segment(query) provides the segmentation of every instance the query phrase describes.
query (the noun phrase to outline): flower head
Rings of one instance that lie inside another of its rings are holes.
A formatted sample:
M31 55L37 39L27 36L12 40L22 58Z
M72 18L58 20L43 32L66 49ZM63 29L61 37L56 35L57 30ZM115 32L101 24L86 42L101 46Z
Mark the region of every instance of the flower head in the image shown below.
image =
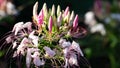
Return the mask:
M56 12L55 9L55 5L52 6L52 10L51 8L48 12L46 3L45 2L39 14L37 12L38 6L38 2L36 2L33 8L33 23L36 25L32 25L32 22L28 22L24 23L23 22L19 22L14 25L13 30L12 30L10 35L8 35L5 39L7 43L8 44L12 43L12 49L15 50L13 56L14 57L21 56L19 55L26 56L26 66L27 68L31 68L31 63L33 63L36 68L41 66L47 64L47 61L47 60L53 63L51 64L54 65L59 65L60 67L61 62L65 62L65 68L70 67L76 66L78 67L80 66L79 59L81 59L81 55L82 57L84 56L81 49L80 48L79 44L74 41L71 44L72 38L72 37L77 38L83 34L84 33L83 29L78 26L78 13L75 17L74 11L70 12L68 7L62 12L59 5L58 5L57 10ZM60 64L58 63L57 62L57 61L60 62ZM70 39L71 41L68 40ZM46 61L44 61L45 59ZM56 13L57 12L57 15ZM61 46L58 46L59 45Z

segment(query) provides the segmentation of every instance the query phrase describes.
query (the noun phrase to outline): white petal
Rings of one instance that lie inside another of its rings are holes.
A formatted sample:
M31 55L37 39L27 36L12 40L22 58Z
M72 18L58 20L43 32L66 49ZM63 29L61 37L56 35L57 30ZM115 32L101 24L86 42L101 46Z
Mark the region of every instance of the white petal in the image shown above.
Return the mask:
M51 50L49 47L45 46L44 49L46 51L46 55L50 56L51 57L52 57L56 54L55 51Z
M14 31L16 36L18 32L22 29L23 29L23 22L19 22L15 24L12 31L13 33Z
M80 48L79 44L74 41L73 41L71 46L69 47L75 50L81 54L81 56L84 56L81 49Z
M62 38L59 40L59 44L63 44L61 43L66 42L66 40Z
M9 36L5 39L7 43L11 43L12 41L12 40L11 36Z
M30 22L26 22L23 26L23 28L26 28L31 31L32 29L32 23Z
M71 43L69 42L63 42L61 46L64 48L71 46Z
M77 57L75 54L72 54L70 57L69 62L71 66L74 65L78 66Z
M13 49L17 46L17 42L15 41L14 40L13 45L12 49Z
M30 64L32 59L31 54L32 53L30 48L29 50L28 48L26 58L26 64L27 68L30 68Z

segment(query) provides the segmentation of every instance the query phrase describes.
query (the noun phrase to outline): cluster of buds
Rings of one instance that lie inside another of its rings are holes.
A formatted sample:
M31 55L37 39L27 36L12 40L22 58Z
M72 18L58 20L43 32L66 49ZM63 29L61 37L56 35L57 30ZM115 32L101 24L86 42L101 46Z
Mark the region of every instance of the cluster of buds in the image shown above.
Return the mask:
M70 14L69 7L66 8L64 12L64 9L62 12L60 6L58 5L56 13L55 12L55 7L53 4L52 8L53 9L48 11L47 8L47 6L45 2L40 12L39 13L38 15L37 11L38 7L38 3L37 1L33 8L33 20L36 26L37 26L37 30L39 31L36 31L40 34L45 35L47 35L42 38L48 38L50 40L55 40L60 38L64 36L65 37L72 37L79 38L81 35L86 33L87 32L83 29L79 27L78 26L78 21L79 19L78 14L76 15L75 16L74 12L73 10Z
M69 41L67 41L68 39L74 37L74 38L78 38L87 32L85 31L84 30L84 29L78 26L78 15L75 15L73 10L70 14L69 8L68 6L65 10L61 11L60 7L58 4L57 10L57 14L55 14L55 7L53 4L52 9L52 10L47 11L47 7L46 2L43 6L39 14L37 12L38 6L38 2L36 2L33 8L33 22L25 22L27 23L20 22L14 25L13 29L11 34L7 36L6 41L8 43L12 43L12 49L15 50L13 56L14 57L16 57L20 55L26 56L26 64L27 68L30 68L32 65L33 62L36 67L43 66L48 63L47 62L48 58L52 63L51 63L52 65L57 67L60 66L64 68L69 68L78 67L76 68L80 67L80 63L79 63L81 59L80 57L84 57L82 52L78 43L74 41L72 43ZM86 60L84 61L87 63L88 63Z

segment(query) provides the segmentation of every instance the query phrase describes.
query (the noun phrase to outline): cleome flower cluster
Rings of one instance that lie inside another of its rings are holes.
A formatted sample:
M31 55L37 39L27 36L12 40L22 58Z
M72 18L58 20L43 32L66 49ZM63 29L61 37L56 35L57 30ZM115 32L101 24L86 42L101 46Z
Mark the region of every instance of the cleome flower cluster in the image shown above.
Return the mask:
M7 44L12 44L12 49L14 50L13 57L16 57L21 55L26 57L26 66L27 68L31 68L31 66L39 67L44 66L50 63L53 66L51 67L60 68L74 68L72 67L80 68L80 63L84 62L82 63L88 64L87 59L86 61L82 52L78 43L74 41L70 41L69 39L82 37L86 32L84 29L78 26L78 15L76 15L75 16L74 11L70 12L68 7L64 10L61 11L61 9L59 5L57 7L57 11L55 11L55 7L54 5L51 7L53 8L48 10L46 3L45 2L41 10L38 15L37 8L38 10L38 3L37 1L33 7L33 22L29 22L23 23L25 22L19 22L15 24L11 33L6 39ZM85 61L79 61L84 58Z

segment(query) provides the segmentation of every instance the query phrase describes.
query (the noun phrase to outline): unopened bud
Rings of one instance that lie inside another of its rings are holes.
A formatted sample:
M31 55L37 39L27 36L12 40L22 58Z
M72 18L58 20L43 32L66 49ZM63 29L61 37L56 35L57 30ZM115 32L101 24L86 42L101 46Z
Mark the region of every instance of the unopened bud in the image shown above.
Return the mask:
M33 7L33 18L36 19L37 19L37 11L38 7L38 3L37 1Z
M65 16L64 21L69 22L70 14L70 12L67 12L69 13Z
M51 16L55 15L55 5L52 5L52 7Z
M70 16L69 22L73 20L74 18L74 12L73 10Z
M53 31L52 30L52 25L53 21L52 16L50 16L48 26L49 32Z
M42 8L38 16L38 25L44 24L43 23L44 15L43 10Z
M44 3L42 8L44 13L45 18L47 18L48 12L46 3Z
M62 15L60 11L60 14L57 19L57 26L60 27L62 19Z
M61 11L60 5L58 5L57 8L57 16L59 16Z
M64 14L64 18L67 14L68 16L69 9L68 5L67 8L66 7Z
M74 20L73 23L73 28L76 29L78 25L78 15L76 15Z

